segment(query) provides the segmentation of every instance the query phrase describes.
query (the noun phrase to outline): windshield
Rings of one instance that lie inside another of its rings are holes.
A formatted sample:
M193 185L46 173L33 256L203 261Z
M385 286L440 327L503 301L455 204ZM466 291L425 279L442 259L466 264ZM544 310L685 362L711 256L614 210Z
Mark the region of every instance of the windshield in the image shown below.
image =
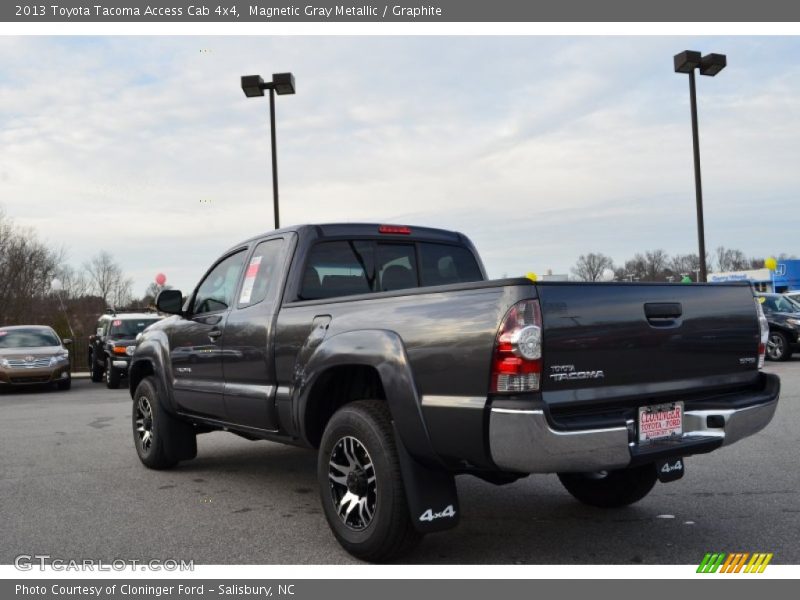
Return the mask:
M160 320L161 319L133 319L123 320L119 319L112 321L112 325L109 332L109 336L113 338L134 338L148 326Z
M54 346L60 346L60 341L53 331L32 328L28 329L0 330L0 349L45 347Z
M779 295L771 295L769 296L764 296L765 299L763 303L766 307L776 312L800 312L800 304L797 302L785 296Z

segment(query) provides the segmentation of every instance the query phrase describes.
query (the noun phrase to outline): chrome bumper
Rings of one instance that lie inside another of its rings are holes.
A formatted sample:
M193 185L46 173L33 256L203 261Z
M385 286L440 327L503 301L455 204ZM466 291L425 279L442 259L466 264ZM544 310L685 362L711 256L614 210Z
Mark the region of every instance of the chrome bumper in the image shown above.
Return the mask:
M629 422L628 426L572 431L554 430L548 422L543 410L521 410L492 407L489 428L490 451L495 464L503 470L527 473L542 473L608 470L627 467L631 462L636 445L633 423ZM680 454L680 442L685 442L687 446L700 439L706 439L713 443L715 437L725 446L762 430L774 416L778 401L776 397L766 402L739 409L688 410L684 413L683 436L675 447L675 454ZM719 417L711 421L722 422L722 427L710 427L708 417Z

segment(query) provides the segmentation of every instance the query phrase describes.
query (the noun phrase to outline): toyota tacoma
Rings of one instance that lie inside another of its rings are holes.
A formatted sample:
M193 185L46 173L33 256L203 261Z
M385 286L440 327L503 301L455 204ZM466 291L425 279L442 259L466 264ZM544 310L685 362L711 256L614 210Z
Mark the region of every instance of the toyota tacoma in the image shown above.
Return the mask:
M267 440L317 449L317 479L324 513L335 537L353 556L372 561L389 560L411 550L424 534L453 527L461 517L454 476L468 474L501 485L533 473L554 473L575 499L599 507L622 507L644 498L658 482L677 480L685 471L685 457L711 452L759 431L771 421L779 397L779 377L761 371L769 327L747 284L686 285L672 284L536 282L523 278L488 280L474 245L462 234L429 228L359 223L286 227L237 244L220 257L184 301L180 290L165 290L156 298L159 311L173 315L149 327L139 336L129 370L134 445L142 463L156 470L196 457L196 435L222 429L252 440Z

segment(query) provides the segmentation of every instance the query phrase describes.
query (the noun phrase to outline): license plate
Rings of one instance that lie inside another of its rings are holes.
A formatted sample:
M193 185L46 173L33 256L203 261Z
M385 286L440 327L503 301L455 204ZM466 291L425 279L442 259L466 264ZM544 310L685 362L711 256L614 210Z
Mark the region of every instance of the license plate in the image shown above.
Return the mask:
M665 404L639 407L638 423L639 441L640 443L658 439L662 439L682 435L683 402L678 402Z

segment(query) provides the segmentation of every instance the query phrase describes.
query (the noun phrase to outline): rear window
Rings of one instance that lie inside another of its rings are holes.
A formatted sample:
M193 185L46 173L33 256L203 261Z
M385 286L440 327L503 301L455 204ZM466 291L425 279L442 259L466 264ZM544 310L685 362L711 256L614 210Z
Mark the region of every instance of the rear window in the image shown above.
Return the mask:
M372 290L372 244L358 241L337 241L317 244L312 249L309 255L301 288L300 299L307 300L366 293Z
M54 332L48 330L36 329L24 329L4 330L0 329L0 348L5 349L59 346L60 342Z
M470 251L460 246L424 242L390 243L374 240L325 241L317 244L311 249L306 265L298 299L305 300L328 298L382 291L389 291L483 280L476 258Z
M426 286L442 285L466 282L481 281L483 278L474 255L470 251L463 247L429 243L418 243L421 266L420 273L421 285Z

